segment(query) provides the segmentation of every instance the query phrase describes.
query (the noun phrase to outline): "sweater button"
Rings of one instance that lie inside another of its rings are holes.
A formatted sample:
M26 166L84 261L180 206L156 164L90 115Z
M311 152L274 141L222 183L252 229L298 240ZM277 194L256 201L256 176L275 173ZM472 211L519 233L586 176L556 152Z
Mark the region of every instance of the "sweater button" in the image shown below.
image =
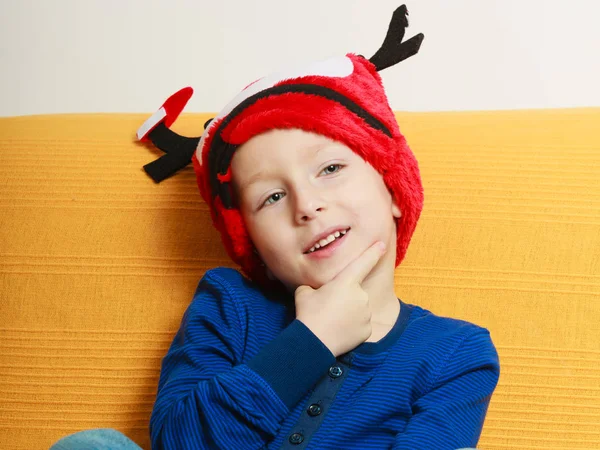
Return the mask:
M311 404L308 409L307 411L310 416L317 416L321 414L322 410L321 406L317 404Z
M289 438L289 442L292 444L297 445L303 442L304 438L304 436L300 433L293 433Z
M343 371L341 367L337 366L331 366L329 370L329 376L332 378L336 378L340 377L343 373Z

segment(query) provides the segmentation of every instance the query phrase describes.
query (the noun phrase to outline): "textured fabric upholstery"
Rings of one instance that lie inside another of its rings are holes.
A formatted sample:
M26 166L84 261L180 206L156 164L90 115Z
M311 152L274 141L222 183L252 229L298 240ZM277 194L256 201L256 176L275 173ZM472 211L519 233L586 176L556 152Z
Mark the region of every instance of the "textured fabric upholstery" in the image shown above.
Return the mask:
M86 114L0 118L0 449L43 449L63 436L88 428L116 428L145 448L149 448L148 427L161 362L199 280L208 268L220 265L234 267L225 254L199 194L191 166L157 186L142 171L142 165L161 155L160 151L134 141L134 133L147 114ZM501 359L501 379L491 403L479 449L517 449L600 448L600 158L600 108L546 110L443 113L397 113L400 126L419 161L425 190L425 208L404 262L396 271L396 290L399 298L437 313L471 321L489 329ZM210 114L184 114L172 128L183 134L197 135Z

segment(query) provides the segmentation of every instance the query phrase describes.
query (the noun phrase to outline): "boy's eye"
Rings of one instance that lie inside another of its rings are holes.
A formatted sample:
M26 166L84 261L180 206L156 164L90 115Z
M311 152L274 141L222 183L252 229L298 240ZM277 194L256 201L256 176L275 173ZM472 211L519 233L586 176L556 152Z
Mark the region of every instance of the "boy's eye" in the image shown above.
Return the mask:
M268 197L265 201L263 205L265 206L271 204L272 204L280 200L285 194L282 192L277 192Z
M323 169L323 172L326 172L326 174L331 174L336 172L340 170L342 166L341 164L332 164Z
M264 201L262 206L267 206L275 203L282 199L286 194L283 192L276 192L270 196ZM341 164L331 164L323 169L322 173L326 175L332 174L337 172L344 166Z

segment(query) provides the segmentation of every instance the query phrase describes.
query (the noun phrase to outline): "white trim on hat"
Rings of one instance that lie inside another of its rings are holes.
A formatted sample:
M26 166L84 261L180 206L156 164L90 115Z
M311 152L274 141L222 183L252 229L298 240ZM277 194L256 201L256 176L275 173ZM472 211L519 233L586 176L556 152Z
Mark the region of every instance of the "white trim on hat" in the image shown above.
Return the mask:
M161 107L141 125L137 132L137 136L138 140L140 140L147 136L148 133L166 117L166 111L164 107Z

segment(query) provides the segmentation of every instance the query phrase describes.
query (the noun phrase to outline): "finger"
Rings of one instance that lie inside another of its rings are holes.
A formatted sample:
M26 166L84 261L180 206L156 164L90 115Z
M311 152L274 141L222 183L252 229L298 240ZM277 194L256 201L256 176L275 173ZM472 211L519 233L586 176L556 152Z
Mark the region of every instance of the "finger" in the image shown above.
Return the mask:
M295 296L297 296L303 292L306 291L310 291L314 290L311 286L305 285L301 285L297 287L294 293Z
M378 241L366 250L357 258L345 267L334 279L345 282L350 281L361 283L375 266L385 252L385 243Z

